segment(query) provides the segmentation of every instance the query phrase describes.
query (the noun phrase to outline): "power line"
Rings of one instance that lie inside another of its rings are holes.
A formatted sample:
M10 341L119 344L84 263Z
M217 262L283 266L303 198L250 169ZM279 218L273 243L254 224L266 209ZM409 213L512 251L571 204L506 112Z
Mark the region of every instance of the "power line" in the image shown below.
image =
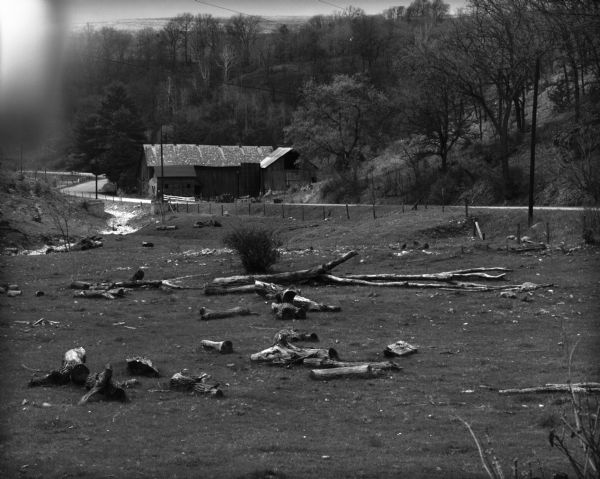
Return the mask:
M207 2L199 0L193 0L196 2L204 5L209 6L216 8L217 8L242 15L251 16L249 14L242 12L238 10L232 9L218 5L219 4L214 4Z
M341 10L344 10L344 8L340 6L325 0L317 0L318 2L332 6Z

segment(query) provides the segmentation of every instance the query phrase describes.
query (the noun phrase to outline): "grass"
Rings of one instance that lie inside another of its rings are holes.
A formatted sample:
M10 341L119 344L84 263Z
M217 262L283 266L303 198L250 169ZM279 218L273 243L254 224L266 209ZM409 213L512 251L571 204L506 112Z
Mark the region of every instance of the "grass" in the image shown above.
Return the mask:
M544 255L517 255L503 250L508 227L521 220L520 213L479 215L487 242L473 240L469 228L462 227L460 210L442 213L431 208L403 214L391 211L374 220L369 215L348 221L344 214L293 220L274 216L224 217L223 228L192 228L197 215L178 215L167 220L179 230L159 233L150 226L126 237L106 236L104 248L68 254L2 257L3 282L18 283L24 294L15 298L0 297L0 357L2 361L0 435L3 477L168 477L297 478L320 477L389 478L395 477L485 478L475 445L457 416L469 422L475 431L489 433L504 470L509 470L515 457L521 465L542 463L547 478L557 471L569 471L568 463L547 444L547 434L562 406L561 395L499 396L494 389L531 386L568 380L566 338L581 338L573 364L574 380L598 380L599 305L598 278L600 259L597 249L586 248L566 254L554 249ZM308 267L336 257L342 250L357 249L361 255L336 268L335 273L432 272L478 266L513 267L509 282L555 283L554 287L509 300L496 294L301 285L303 295L322 302L341 305L342 313L314 313L292 326L318 334L323 347L334 347L345 360L382 360L384 346L401 338L419 346L419 353L397 361L404 369L377 380L313 382L304 368L285 369L249 363L250 354L270 346L275 331L291 325L275 321L261 297L249 295L205 297L200 290L136 291L116 301L77 299L68 288L73 267L80 280L126 279L142 265L149 280L199 274L188 285L200 287L211 278L244 272L237 256L220 250L224 234L242 225L277 228L285 243L277 272ZM23 367L48 370L59 366L64 351L75 346L85 346L92 373L111 361L116 379L126 379L125 358L131 355L148 355L163 375L157 379L140 378L141 387L129 390L130 404L100 403L76 406L84 391L75 387L27 388L31 372ZM224 387L225 398L217 400L179 393L151 392L165 388L171 375L184 368L209 374ZM575 233L579 217L572 213L554 212L548 216L559 240L572 247L582 243ZM224 309L235 305L247 306L260 315L200 322L198 308ZM233 340L234 355L214 355L199 348L201 339ZM416 248L401 256L397 244L429 241L428 254ZM56 327L23 324L41 318L61 322ZM142 248L142 240L154 242L154 249Z

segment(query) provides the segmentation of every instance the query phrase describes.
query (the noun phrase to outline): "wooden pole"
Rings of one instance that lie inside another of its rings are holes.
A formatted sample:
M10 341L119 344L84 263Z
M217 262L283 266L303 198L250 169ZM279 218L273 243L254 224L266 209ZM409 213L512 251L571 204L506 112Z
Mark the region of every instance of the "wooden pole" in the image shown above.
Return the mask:
M251 202L249 202L248 205L248 216L251 216Z
M537 109L538 92L540 72L540 59L539 55L536 59L534 83L533 100L532 113L531 136L530 159L529 191L528 224L531 228L533 221L534 191L535 161L536 147L536 131Z
M468 219L469 216L468 209L468 201L465 197L465 215Z
M345 205L346 209L347 218L348 220L350 219L349 210L348 204Z
M285 218L285 214L284 205L282 202L281 206L282 214L282 218Z
M521 242L520 225L520 223L518 223L517 226L517 241L519 245Z
M372 209L373 215L373 219L376 219L376 211L375 204L373 201Z
M549 246L550 242L550 231L549 222L546 222L546 242Z
M225 215L224 214L224 208L222 203L221 205L221 216Z

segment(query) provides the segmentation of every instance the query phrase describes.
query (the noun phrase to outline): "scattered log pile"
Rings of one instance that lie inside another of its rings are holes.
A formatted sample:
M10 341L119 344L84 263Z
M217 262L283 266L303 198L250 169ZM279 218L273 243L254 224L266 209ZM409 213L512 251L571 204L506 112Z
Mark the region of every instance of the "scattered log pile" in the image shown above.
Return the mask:
M128 399L124 389L112 382L112 368L110 364L106 364L104 370L88 377L86 383L86 387L89 391L81 398L78 404L82 405L88 402L101 400L127 402Z
M138 356L127 358L126 360L128 372L133 375L136 375L150 377L159 377L159 372L150 359Z
M512 270L501 267L482 267L436 273L420 274L372 274L337 276L330 274L331 269L357 255L353 250L339 258L324 264L305 270L267 275L245 275L216 278L205 286L205 295L254 292L266 298L275 298L284 291L281 285L297 284L314 281L324 284L378 287L407 288L430 288L451 291L470 291L474 292L505 291L523 292L554 286L550 284L540 284L532 283L492 285L467 281L474 279L498 281L506 279L504 274ZM297 296L295 306L322 311L338 311L336 307L323 305ZM489 274L494 272L499 274Z
M133 278L127 281L109 282L99 282L95 283L77 280L70 283L70 288L76 290L73 297L92 298L100 298L112 300L121 297L125 296L126 292L133 289L141 289L168 287L173 288L177 286L172 285L165 281L159 280L145 280ZM140 270L136 274L143 272Z
M89 368L85 365L86 355L84 347L78 347L67 351L64 355L61 367L57 370L53 370L44 376L39 378L32 378L29 383L29 387L39 386L62 385L70 383L81 385L85 384L89 374Z
M372 378L381 377L385 371L402 369L392 362L352 362L340 360L337 352L333 349L301 347L291 344L291 340L301 334L294 330L284 329L275 334L273 346L257 353L251 355L251 361L266 362L270 364L287 366L296 365L302 365L312 368L319 368L311 370L310 377L317 380L325 380L341 378ZM301 336L312 338L311 335Z
M518 394L528 394L551 393L577 393L600 394L600 383L596 382L585 382L581 383L554 384L550 383L543 386L518 389L510 389L498 390L499 394L511 395Z
M200 311L200 320L207 320L222 319L231 317L240 316L256 315L258 313L254 313L247 308L241 307L234 307L229 309L218 311L212 310L201 306Z
M171 377L169 385L171 390L187 392L203 395L207 395L218 398L223 396L223 392L218 383L209 383L210 376L205 373L198 376L191 375L187 370L184 370L175 374Z
M290 329L285 329L278 332L274 338L274 344L270 347L259 352L255 353L250 356L251 361L267 363L278 365L288 366L296 364L301 364L305 359L310 358L340 360L336 350L332 348L327 349L321 348L316 348L300 347L292 344L288 338L297 334Z

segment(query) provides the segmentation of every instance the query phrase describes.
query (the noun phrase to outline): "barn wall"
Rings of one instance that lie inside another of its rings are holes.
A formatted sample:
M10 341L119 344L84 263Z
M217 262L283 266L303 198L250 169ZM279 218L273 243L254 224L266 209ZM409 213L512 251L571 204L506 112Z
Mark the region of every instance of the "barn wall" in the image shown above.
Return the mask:
M195 196L195 190L196 180L195 178L179 177L164 177L164 195L185 196Z
M200 196L205 199L213 198L225 194L230 194L237 198L239 189L239 167L197 167Z

